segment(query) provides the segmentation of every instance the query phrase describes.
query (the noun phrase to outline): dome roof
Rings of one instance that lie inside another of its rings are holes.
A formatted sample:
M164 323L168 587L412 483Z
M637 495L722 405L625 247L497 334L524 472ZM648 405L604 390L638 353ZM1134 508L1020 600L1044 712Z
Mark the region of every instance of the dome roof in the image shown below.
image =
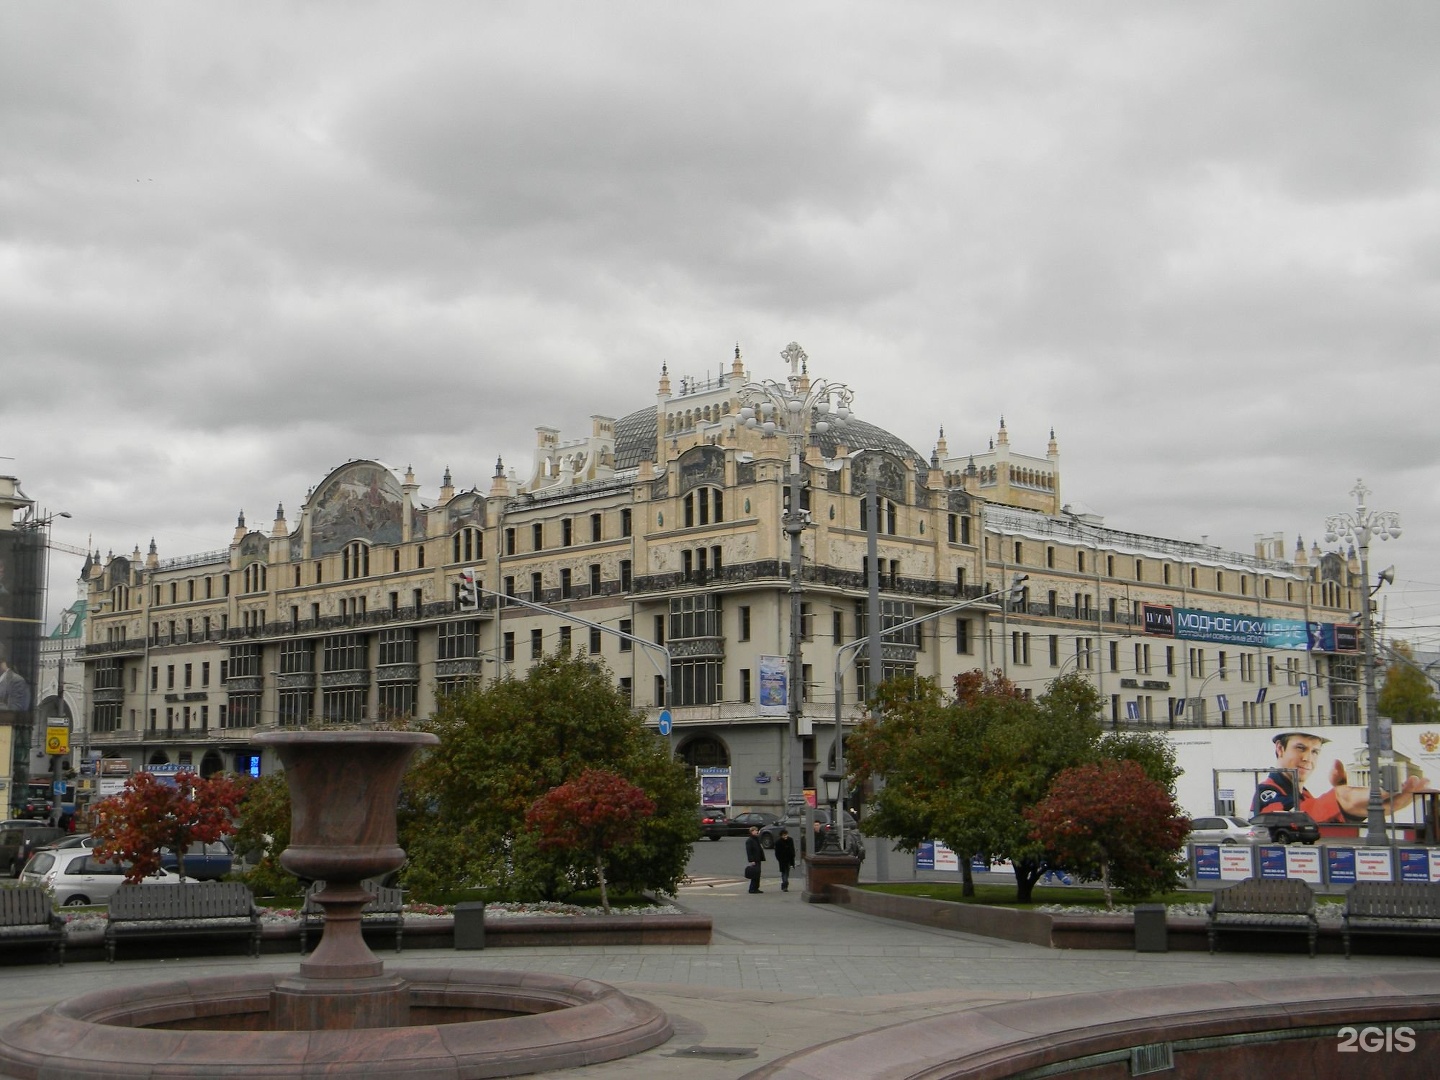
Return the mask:
M834 456L837 445L837 435L843 432L846 446L851 450L878 449L912 462L922 473L929 468L929 460L902 439L883 429L851 416L842 426L818 435L822 452L827 457ZM619 419L615 425L615 467L619 470L637 468L642 460L654 460L656 456L656 406L650 406Z

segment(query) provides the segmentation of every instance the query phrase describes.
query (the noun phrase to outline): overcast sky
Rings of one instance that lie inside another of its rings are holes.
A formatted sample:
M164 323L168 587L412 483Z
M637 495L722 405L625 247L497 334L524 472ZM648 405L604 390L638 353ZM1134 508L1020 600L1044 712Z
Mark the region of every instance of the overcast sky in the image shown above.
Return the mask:
M1052 425L1061 446L1063 496L1120 528L1251 552L1257 532L1323 541L1325 517L1352 509L1357 476L1372 488L1371 507L1401 513L1406 534L1371 552L1375 569L1397 565L1384 608L1400 635L1440 643L1440 374L1440 7L1433 3L1137 3L483 3L4 3L0 29L0 461L46 509L71 512L54 539L122 554L155 538L163 557L224 548L242 507L251 526L268 529L278 502L292 516L329 468L354 457L412 466L431 500L448 465L459 487L487 486L497 457L528 478L537 424L585 435L591 413L619 416L653 403L661 363L676 377L720 372L738 342L755 377L783 378L782 348L799 340L815 374L853 386L858 414L929 452L942 425L952 453L985 450L1003 414L1016 452L1043 454Z

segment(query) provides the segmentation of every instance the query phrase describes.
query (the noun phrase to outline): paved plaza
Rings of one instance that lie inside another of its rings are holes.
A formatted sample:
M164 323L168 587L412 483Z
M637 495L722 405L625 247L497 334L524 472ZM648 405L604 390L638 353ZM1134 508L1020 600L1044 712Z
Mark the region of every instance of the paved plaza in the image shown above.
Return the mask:
M713 918L714 934L710 946L504 948L477 952L423 949L377 954L388 963L414 967L483 967L549 972L596 979L652 1001L667 1011L675 1027L675 1037L661 1047L622 1061L543 1075L579 1080L622 1080L683 1075L688 1080L730 1080L793 1051L902 1021L1009 1000L1125 988L1305 976L1435 970L1430 958L1276 955L1240 952L1139 954L1127 951L1055 950L878 919L829 905L804 903L797 887L783 894L772 876L759 896L748 895L739 875L697 878L681 890L680 905ZM71 963L62 968L37 964L7 967L0 985L0 1025L32 1013L57 1000L104 987L252 971L295 971L298 957L292 955Z

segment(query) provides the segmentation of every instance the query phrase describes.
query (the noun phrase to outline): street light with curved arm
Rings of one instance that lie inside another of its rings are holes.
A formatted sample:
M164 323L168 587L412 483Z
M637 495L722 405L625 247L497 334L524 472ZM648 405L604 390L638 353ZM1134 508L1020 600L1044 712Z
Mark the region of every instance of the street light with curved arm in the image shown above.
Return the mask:
M1369 509L1365 503L1370 490L1359 479L1351 492L1356 498L1356 511L1332 516L1326 519L1326 542L1332 544L1342 540L1356 545L1359 553L1361 577L1366 589L1361 609L1364 644L1364 686L1366 709L1366 728L1370 777L1366 840L1373 844L1386 843L1384 800L1380 785L1380 753L1381 729L1375 680L1376 651L1370 598L1386 580L1393 580L1393 571L1388 571L1372 588L1370 581L1368 558L1370 540L1376 536L1383 541L1401 536L1400 519L1398 513Z
M860 649L871 642L867 636L842 645L837 649L834 676L835 747L836 771L840 776L839 806L843 807L845 779L846 774L842 730L843 695L842 682L845 670L854 664ZM1023 584L1028 578L1028 574L1016 573L1007 588L995 591L955 604L883 630L882 638L896 634L969 607L1004 596L1009 603L1018 603L1023 595ZM836 812L833 832L840 850L844 852L844 814Z

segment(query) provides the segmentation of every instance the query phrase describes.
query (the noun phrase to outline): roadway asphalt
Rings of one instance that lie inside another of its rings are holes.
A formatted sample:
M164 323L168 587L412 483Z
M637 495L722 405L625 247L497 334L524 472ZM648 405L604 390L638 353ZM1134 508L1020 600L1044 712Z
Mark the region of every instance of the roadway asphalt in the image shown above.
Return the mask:
M508 948L476 952L425 949L379 954L384 961L419 967L501 968L566 974L608 982L660 1006L670 1015L676 1034L667 1044L625 1060L542 1075L570 1080L629 1080L683 1075L688 1080L731 1080L793 1051L902 1021L1004 1001L1123 988L1180 985L1297 976L1355 975L1434 970L1435 959L1398 956L1316 957L1233 952L1221 954L1056 950L882 920L828 905L804 903L798 882L783 894L772 871L762 882L762 895L748 895L737 864L726 873L700 874L697 862L731 863L728 848L740 853L739 841L722 842L691 866L694 878L680 890L679 905L712 916L715 931L710 946ZM0 980L0 1027L77 993L108 987L255 971L295 971L296 955L199 959L9 966Z

